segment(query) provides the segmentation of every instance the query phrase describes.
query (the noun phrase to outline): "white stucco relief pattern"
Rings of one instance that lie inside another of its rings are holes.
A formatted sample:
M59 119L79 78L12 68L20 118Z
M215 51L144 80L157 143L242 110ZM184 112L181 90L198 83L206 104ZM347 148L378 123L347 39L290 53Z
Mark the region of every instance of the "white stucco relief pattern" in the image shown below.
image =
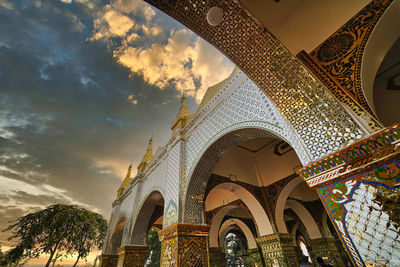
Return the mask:
M263 92L242 72L238 70L226 83L215 96L211 99L209 104L202 109L199 116L194 118L193 122L183 130L187 132L186 155L186 162L185 171L187 179L183 194L185 195L189 178L201 156L211 144L227 133L240 129L247 128L260 128L279 136L290 144L295 150L303 164L307 164L312 160L304 148L300 140L290 127L276 108Z

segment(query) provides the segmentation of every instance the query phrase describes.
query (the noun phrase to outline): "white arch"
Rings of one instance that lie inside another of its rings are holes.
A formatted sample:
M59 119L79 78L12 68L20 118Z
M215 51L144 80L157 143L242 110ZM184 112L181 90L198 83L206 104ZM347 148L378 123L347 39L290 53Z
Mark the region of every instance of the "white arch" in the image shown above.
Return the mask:
M301 204L299 202L292 199L288 199L286 203L286 207L291 208L296 214L302 222L306 229L310 239L313 239L322 238L321 232L320 231L312 216L306 208Z
M236 208L237 208L237 206L231 205L227 205L217 212L212 221L211 224L209 232L209 237L210 247L218 247L218 235L219 229L223 219L225 216L227 214L232 210Z
M299 227L299 223L296 223L293 228L292 230L293 242L293 246L297 246L296 233Z
M276 205L275 210L275 219L279 233L288 233L286 225L284 219L284 210L288 196L292 192L294 188L302 182L302 180L300 177L296 177L287 184L284 188L279 195Z
M378 70L386 54L394 43L400 36L400 1L393 1L391 5L387 9L375 26L369 38L365 47L362 59L361 69L360 71L361 85L365 97L372 111L376 114L373 98L373 87L375 78Z
M268 235L273 233L272 226L268 217L265 211L257 199L247 190L243 187L237 184L231 183L221 183L214 187L210 192L215 189L223 189L227 190L236 195L242 200L250 211L253 217L257 227L260 236Z
M251 231L247 225L242 221L238 219L233 218L227 220L222 224L218 234L220 242L223 242L223 240L228 231L232 230L234 224L235 225L242 231L246 238L247 242L248 248L251 249L257 248L257 244L253 235ZM211 247L211 242L210 245Z

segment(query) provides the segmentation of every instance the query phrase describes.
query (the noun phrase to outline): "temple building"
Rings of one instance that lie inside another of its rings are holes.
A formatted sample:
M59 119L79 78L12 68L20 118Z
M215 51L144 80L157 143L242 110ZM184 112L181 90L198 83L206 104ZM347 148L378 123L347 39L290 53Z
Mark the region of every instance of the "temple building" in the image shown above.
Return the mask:
M209 88L195 113L190 114L183 96L177 116L171 119L171 136L168 142L153 153L152 138L137 170L136 176L132 177L132 165L128 167L127 174L116 194L108 231L101 258L101 266L145 266L148 253L147 237L150 229L157 229L161 247L160 266L297 266L308 261L316 267L321 260L333 266L400 266L400 140L399 124L400 118L400 0L336 0L328 1L306 0L186 0L146 0L151 4L186 26L225 54L237 67L227 79Z

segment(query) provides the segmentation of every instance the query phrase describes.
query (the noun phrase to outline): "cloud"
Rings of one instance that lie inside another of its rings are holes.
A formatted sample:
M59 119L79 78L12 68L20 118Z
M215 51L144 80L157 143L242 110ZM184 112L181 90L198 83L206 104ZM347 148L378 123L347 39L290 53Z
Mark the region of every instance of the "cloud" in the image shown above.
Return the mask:
M7 9L14 9L14 5L10 2L6 0L0 0L0 6Z
M137 104L138 102L138 101L135 95L133 94L132 94L128 96L128 101L133 104Z
M196 102L200 102L208 87L226 78L233 69L233 64L214 48L185 28L169 27L154 20L156 12L153 8L141 1L127 0L117 0L112 2L104 8L104 12L95 20L92 41L101 39L107 42L112 51L116 61L130 70L131 74L142 76L146 82L163 90L168 87L173 87L178 91L195 98ZM119 29L124 25L128 25L116 34L112 32L109 22L111 17L110 12L119 16L130 17L135 16L136 23L134 28L131 24L123 23L118 19L113 20L115 24L115 28ZM114 40L117 35L121 40ZM140 17L144 19L140 23Z
M131 46L123 46L114 51L114 56L119 63L128 68L133 73L142 75L145 81L162 89L172 85L180 92L184 92L189 96L195 97L196 101L200 102L208 87L226 78L232 70L233 66L216 50L200 38L193 39L193 34L188 30L182 29L172 33L166 44L164 45L156 43L146 49L142 49ZM200 81L200 85L196 85L196 81Z
M197 98L200 90L218 78L230 68L231 64L221 56L213 53L211 47L192 33L141 1L112 1L108 8L101 5L102 1L76 0L70 4L57 1L37 1L15 2L14 9L0 8L0 203L11 208L0 211L0 218L12 218L54 203L73 203L101 212L107 219L110 215L112 202L131 161L136 166L146 150L148 139L154 131L155 145L164 145L171 136L169 127L179 109L180 101L176 98L177 90L189 90L192 96ZM97 33L105 36L97 40L85 41ZM195 110L194 98L188 100L189 109ZM202 60L202 54L212 58L209 62ZM144 24L149 30L149 38L144 31ZM4 241L5 235L0 235L0 242ZM92 21L101 18L97 25ZM222 71L216 70L213 64Z
M119 37L125 36L128 32L135 24L134 20L127 16L119 12L110 5L106 5L104 8L104 13L101 17L94 20L94 27L98 30L91 38L91 40L97 40L102 38Z

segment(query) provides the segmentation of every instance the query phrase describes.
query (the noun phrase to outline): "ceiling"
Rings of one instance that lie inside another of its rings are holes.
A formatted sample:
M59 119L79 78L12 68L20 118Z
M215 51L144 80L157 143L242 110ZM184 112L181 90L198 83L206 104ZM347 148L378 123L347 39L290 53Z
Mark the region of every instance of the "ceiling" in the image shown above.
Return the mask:
M325 40L344 24L354 15L370 2L370 0L327 0L323 1L319 0L281 0L277 2L273 0L240 0L241 4L245 7L295 55L302 50L310 52Z
M379 120L381 120L386 127L400 121L400 46L400 37L394 44L384 58L378 70L374 84L373 95L375 110Z

